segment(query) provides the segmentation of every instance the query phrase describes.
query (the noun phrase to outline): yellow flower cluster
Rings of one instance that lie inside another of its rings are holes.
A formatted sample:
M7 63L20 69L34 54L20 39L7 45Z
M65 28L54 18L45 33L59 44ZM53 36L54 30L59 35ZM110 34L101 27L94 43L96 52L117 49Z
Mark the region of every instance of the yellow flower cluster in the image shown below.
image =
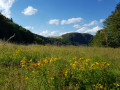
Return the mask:
M23 59L22 59L20 64L21 64L22 67L26 67L27 69L33 67L40 67L46 64L47 63L51 63L61 59L60 57L58 58L51 57L51 58L46 57L44 60L39 60L38 62L34 63L33 64L32 60L27 60L24 56Z
M20 48L16 49L16 52L23 52L24 50Z
M55 78L51 77L50 80L53 80Z
M77 59L77 57L74 57L73 60L74 61L73 63L71 59L70 64L73 68L74 69L78 69L80 71L84 71L85 68L86 70L89 65L90 59L86 59L82 58Z
M68 73L71 72L69 70L65 70L64 73L65 77L68 77Z
M118 87L120 86L120 84L116 83L114 83L112 84Z
M22 59L20 64L21 64L22 67L25 67L26 65L26 61L27 61L26 57L22 57L24 58Z
M38 66L42 66L47 63L51 63L57 61L57 60L61 60L61 57L57 58L52 57L50 58L46 57L44 60L40 60L36 63Z
M108 68L106 67L110 66L110 64L105 62L99 61L98 62L92 63L91 62L89 70L96 70L97 69L98 70Z
M100 61L93 63L92 62L90 59L85 59L83 58L77 59L77 57L74 57L73 60L74 61L73 63L71 59L70 61L70 65L74 68L72 69L79 69L79 71L86 71L90 70L88 71L97 70L95 69L99 70L107 68L107 67L111 65L105 62Z
M98 84L92 86L96 89L103 89L103 85L102 85L98 83Z
M20 54L20 53L26 51L20 48L18 48L18 50L17 48L15 52L12 52L14 53L10 56L9 56L12 60L16 60Z
M75 70L75 68L79 63L76 61L70 64Z
M24 58L20 61L22 62L20 63L22 68L28 69L30 70L32 74L44 74L42 73L47 72L48 76L49 76L49 80L54 80L55 78L53 77L60 77L65 80L67 80L67 78L76 78L76 75L82 74L81 75L83 74L81 73L88 72L86 73L90 72L90 73L94 71L104 70L111 64L109 64L105 62L100 61L96 62L91 61L93 60L87 59L74 57L72 60L68 60L68 62L66 58L61 59L61 57L57 58L52 57L50 58L46 57L46 58L42 60L42 59L36 62L31 61L33 60L29 60L25 57L22 57ZM55 68L52 68L55 66L56 62L59 63L60 62L57 62L59 60L63 60L63 63L65 59L66 60L63 66L64 67L59 69L61 70L58 69L58 71L55 71ZM103 85L102 85L98 83L99 84L92 85L95 87L93 88L99 89L103 89ZM115 86L119 86L119 84L114 84ZM48 69L45 69L45 71L42 70L46 67ZM47 66L51 68L50 69L48 68L47 67Z
M25 79L28 80L30 78L26 77Z

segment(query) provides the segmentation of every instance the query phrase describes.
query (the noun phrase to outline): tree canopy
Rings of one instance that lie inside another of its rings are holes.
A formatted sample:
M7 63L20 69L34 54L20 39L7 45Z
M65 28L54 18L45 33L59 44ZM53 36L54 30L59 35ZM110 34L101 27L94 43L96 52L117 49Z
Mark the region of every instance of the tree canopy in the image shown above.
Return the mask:
M22 27L23 26L19 26L19 25L14 23L12 18L10 19L7 18L0 13L0 39L4 39L5 40L10 39L8 38L15 34L15 37L11 39L11 42L19 43L26 44L34 43L45 44L45 42L49 41L47 40L48 39L42 36L38 35L37 35Z
M111 15L106 18L103 24L104 26L102 30L98 31L96 35L95 35L93 40L92 43L93 45L102 46L107 46L117 48L115 47L120 47L120 3L118 3L118 5L116 7L115 11L113 11Z

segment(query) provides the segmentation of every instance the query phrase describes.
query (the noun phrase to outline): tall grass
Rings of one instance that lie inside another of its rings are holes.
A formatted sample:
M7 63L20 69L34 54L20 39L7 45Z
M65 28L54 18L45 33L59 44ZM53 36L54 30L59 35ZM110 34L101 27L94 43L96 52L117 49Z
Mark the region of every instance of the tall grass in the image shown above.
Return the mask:
M0 89L11 90L39 90L41 89L46 90L53 89L51 90L72 89L83 89L81 90L88 89L111 89L109 88L115 89L119 89L120 79L120 61L119 63L120 57L120 50L118 47L117 49L109 48L88 47L82 46L60 46L62 47L52 46L32 45L17 45L8 43L7 45L0 44ZM94 69L93 67L91 72L90 70L91 66L93 63L94 67ZM91 60L88 62L84 62L89 59Z

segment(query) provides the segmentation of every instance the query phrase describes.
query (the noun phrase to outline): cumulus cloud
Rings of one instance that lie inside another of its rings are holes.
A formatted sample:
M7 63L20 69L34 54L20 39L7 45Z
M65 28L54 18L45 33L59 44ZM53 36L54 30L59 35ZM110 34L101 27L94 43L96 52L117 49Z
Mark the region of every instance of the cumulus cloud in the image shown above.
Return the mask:
M86 27L87 26L91 26L98 25L98 23L95 19L94 21L92 21L88 24L86 24L82 25Z
M49 23L50 24L51 24L59 25L59 20L57 19L52 19L54 20L50 20Z
M84 27L82 27L76 31L74 32L83 33L89 33L93 35L95 35L95 34L98 30L103 29L101 27L97 26L96 26L92 28ZM72 33L74 31L68 31L70 32L65 32L59 34L62 35L68 33Z
M78 24L77 24L72 27L79 28L80 28L80 25Z
M70 31L68 32L64 32L58 34L61 35L68 33L72 33L74 31Z
M83 27L77 30L77 32L82 33L88 33L95 34L98 30L103 29L101 27L97 26L96 26L92 28L91 29L86 27Z
M50 36L54 35L58 32L57 31L53 31L49 33Z
M100 19L100 23L103 23L104 21L104 19Z
M10 9L15 1L16 0L0 0L0 10L3 15L9 18L11 17L11 13Z
M23 28L26 28L24 29L32 30L35 28L31 26L27 26Z
M103 29L101 27L97 26L91 29L86 30L85 33L96 33L98 30Z
M38 10L32 7L33 6L29 6L21 12L25 15L31 15L35 14Z
M80 18L73 18L66 20L62 20L61 23L62 25L67 24L75 23L80 22L83 20L83 19L79 17Z
M78 28L77 32L83 33L87 30L89 29L85 27L83 27L79 29Z
M39 34L44 36L47 34L48 34L48 30L44 30L46 31L43 31Z
M52 36L58 33L56 32L58 31L52 31L44 30L46 31L42 31L40 34L40 35L47 36Z

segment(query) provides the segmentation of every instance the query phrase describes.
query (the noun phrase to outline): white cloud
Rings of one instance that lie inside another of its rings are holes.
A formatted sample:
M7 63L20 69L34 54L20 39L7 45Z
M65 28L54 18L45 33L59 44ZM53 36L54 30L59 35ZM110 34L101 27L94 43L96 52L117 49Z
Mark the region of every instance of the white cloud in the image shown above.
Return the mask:
M39 34L44 36L47 34L48 34L48 30L44 30L46 31L43 31Z
M74 31L70 31L68 32L64 32L58 34L61 35L68 33L72 33Z
M23 28L25 28L26 29L31 30L35 29L33 28L35 27L27 26Z
M44 30L46 31L42 31L40 34L40 35L45 36L52 36L57 34L57 31L52 31Z
M0 10L3 15L9 18L11 17L11 13L10 9L12 6L15 0L0 0Z
M98 25L98 23L95 19L94 21L92 21L88 24L86 24L82 25L86 27L87 26L91 26Z
M89 33L94 35L98 30L103 29L101 27L97 26L96 26L92 28L83 27L77 30L76 32L81 33ZM70 32L65 32L58 34L61 35L68 33L72 33L74 31L68 31Z
M25 15L31 15L35 14L38 10L32 7L33 6L29 6L21 12Z
M77 24L72 27L79 28L80 28L80 25Z
M103 29L101 27L97 26L94 27L90 29L86 27L83 27L78 30L77 31L77 32L82 33L86 33L95 34L98 30Z
M87 30L89 29L85 27L83 27L79 29L78 28L77 32L83 33Z
M98 30L103 29L101 27L97 26L91 29L86 30L84 33L96 33Z
M49 33L50 36L54 35L58 32L57 31L53 31Z
M73 18L66 20L62 20L61 22L62 26L64 24L69 24L74 23L81 22L83 19L79 17L80 18Z
M100 19L100 23L103 23L104 21L104 19Z
M49 23L49 24L53 24L58 25L59 24L59 20L57 19L52 19L54 20L50 20Z

